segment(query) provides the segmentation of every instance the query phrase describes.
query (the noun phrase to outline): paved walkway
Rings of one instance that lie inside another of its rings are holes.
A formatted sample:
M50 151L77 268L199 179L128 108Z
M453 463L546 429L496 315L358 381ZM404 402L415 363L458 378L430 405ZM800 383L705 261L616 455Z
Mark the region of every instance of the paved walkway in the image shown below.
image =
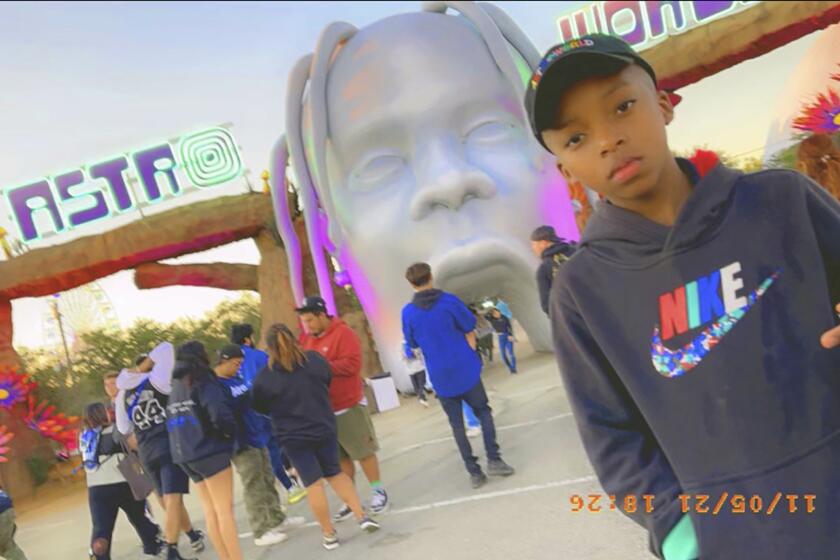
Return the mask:
M483 373L494 412L504 459L517 468L517 474L507 479L493 479L477 492L471 488L444 415L436 401L427 410L412 399L404 399L402 408L373 416L380 441L383 478L392 499L392 511L381 517L382 530L372 535L362 534L351 520L338 525L342 547L330 553L320 547L320 530L312 524L291 532L288 542L268 548L255 547L250 537L241 497L236 502L236 512L247 560L283 559L382 560L582 560L637 560L653 558L646 550L646 533L618 512L572 513L570 496L600 492L581 446L555 364L551 356L531 354L521 361L519 376L509 376L497 362ZM48 515L25 515L20 524L18 541L31 560L81 560L86 554L90 523L85 496L78 496L52 508ZM141 560L139 544L129 524L122 516L116 528L113 560ZM186 503L198 527L203 527L201 509L194 495ZM291 513L312 520L305 501L289 509ZM360 472L362 498L369 499L370 491ZM484 456L481 439L472 440L478 456ZM218 557L209 550L200 555L201 560L214 560Z

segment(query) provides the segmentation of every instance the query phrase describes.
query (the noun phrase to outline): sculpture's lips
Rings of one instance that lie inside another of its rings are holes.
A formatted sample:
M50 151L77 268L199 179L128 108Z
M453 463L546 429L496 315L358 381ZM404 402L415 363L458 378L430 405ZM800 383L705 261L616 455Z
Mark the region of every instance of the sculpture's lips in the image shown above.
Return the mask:
M443 287L454 278L478 272L495 265L502 265L508 267L515 273L522 271L526 273L530 272L531 264L523 253L527 250L524 247L520 248L513 244L497 238L486 238L478 240L460 244L433 258L430 263L435 281L438 286Z

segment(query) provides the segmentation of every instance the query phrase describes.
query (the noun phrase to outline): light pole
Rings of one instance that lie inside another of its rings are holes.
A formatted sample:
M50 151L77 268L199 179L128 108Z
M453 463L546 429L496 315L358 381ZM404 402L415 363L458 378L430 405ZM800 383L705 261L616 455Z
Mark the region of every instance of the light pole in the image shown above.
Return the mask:
M74 382L73 375L73 367L64 329L63 319L58 306L58 299L61 294L54 294L50 303L51 305L53 315L58 325L60 335L66 360L68 371L68 375L67 379L68 385L72 385Z

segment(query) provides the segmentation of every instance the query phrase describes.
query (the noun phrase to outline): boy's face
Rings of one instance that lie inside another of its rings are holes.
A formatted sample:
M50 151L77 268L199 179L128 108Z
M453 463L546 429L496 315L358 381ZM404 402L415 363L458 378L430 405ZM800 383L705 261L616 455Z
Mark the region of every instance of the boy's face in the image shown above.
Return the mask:
M233 377L240 369L243 359L241 358L231 358L223 361L219 363L216 369L216 373L221 377L228 378Z
M116 383L116 377L109 377L104 379L104 389L106 393L111 400L115 399L118 393L118 389Z
M653 81L641 67L631 64L614 75L587 79L570 88L564 95L559 104L553 128L543 132L543 139L557 159L558 167L568 180L581 182L614 202L644 198L659 184L660 175L671 155L667 142L665 127L673 118L673 108L665 92L657 92Z

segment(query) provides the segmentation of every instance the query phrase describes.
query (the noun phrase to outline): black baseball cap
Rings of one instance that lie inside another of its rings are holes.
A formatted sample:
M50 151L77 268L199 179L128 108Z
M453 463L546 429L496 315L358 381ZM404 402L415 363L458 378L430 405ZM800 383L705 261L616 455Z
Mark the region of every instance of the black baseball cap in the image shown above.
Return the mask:
M542 59L532 75L526 91L525 104L532 131L540 143L548 150L542 138L542 131L551 127L555 119L557 106L563 94L571 87L582 80L592 77L612 75L620 71L629 64L636 64L645 70L656 84L657 79L651 66L622 39L604 34L591 34L552 47Z
M536 228L532 233L530 239L532 241L546 241L557 242L561 240L557 235L555 230L553 226L547 225L543 225Z
M219 352L219 361L234 359L239 358L244 358L244 354L240 346L236 344L228 344L223 346Z
M318 296L309 296L305 298L302 306L296 309L296 313L322 313L327 314L328 312L324 299Z

